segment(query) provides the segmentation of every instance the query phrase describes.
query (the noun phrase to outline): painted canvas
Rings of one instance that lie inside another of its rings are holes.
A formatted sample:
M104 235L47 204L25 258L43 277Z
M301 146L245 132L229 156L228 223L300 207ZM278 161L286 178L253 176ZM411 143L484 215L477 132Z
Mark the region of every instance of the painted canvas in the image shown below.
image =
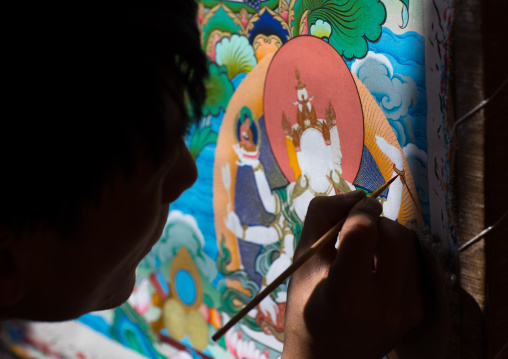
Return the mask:
M187 143L198 165L200 179L172 207L162 238L139 266L136 290L127 304L110 314L95 314L83 317L82 322L107 329L110 336L150 357L158 357L158 346L165 342L187 352L189 357L238 358L277 358L282 350L287 283L282 285L217 343L210 341L210 336L291 263L309 202L315 196L332 195L358 189L370 192L395 175L400 177L381 197L384 215L403 224L409 221L431 225L430 208L427 125L430 105L427 100L424 1L390 0L316 0L220 1L206 0L199 3L198 23L203 47L209 61L208 97L202 121L188 136Z
M203 49L207 53L210 76L207 82L208 94L201 123L192 129L186 140L199 169L198 181L172 205L162 237L138 267L136 289L126 304L114 310L84 315L79 322L149 358L279 358L282 350L287 283L283 284L216 343L209 338L291 263L310 200L316 196L328 196L361 189L369 193L394 176L400 176L381 197L383 215L405 225L410 221L434 227L443 239L454 243L447 207L447 144L444 126L446 113L448 41L451 12L451 1L395 0L241 0L231 1L201 0L199 6L198 23Z

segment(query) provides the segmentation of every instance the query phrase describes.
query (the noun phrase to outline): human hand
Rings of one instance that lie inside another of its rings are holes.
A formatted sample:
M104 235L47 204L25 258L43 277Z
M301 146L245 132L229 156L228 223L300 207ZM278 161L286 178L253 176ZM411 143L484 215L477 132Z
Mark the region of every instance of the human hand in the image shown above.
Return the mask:
M419 260L416 239L411 231L391 220L379 217L382 210L380 203L373 198L364 198L363 192L356 191L340 196L314 198L309 207L301 238L295 253L294 260L300 256L330 228L346 215L347 219L341 231L338 251L331 242L292 275L289 287L285 321L285 342L283 358L326 358L339 357L344 358L379 359L393 348L423 317L423 308L420 279Z

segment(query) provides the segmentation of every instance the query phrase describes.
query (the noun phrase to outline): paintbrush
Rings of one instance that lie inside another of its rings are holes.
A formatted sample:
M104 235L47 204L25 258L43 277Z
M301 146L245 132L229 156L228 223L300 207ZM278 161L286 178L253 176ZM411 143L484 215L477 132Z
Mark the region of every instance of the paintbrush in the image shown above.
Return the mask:
M318 252L323 247L332 240L336 240L336 233L341 229L347 218L347 215L329 230L305 252L271 283L254 298L228 322L213 335L212 338L215 342L230 329L234 325L239 321L251 310L281 284L310 258ZM383 193L398 176L397 175L371 193L368 197L376 198Z

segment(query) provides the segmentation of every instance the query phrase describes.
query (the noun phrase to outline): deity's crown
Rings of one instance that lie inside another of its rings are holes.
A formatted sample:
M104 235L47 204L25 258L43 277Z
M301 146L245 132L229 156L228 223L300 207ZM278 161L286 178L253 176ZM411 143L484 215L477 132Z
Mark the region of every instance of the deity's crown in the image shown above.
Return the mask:
M302 100L298 99L296 108L297 122L293 126L283 111L282 118L282 126L286 136L292 140L296 151L300 151L300 139L304 132L309 129L315 129L322 133L323 138L328 146L331 144L330 135L330 131L333 126L336 126L336 114L330 101L329 104L328 109L325 109L325 119L323 120L317 119L315 108L310 103L309 98ZM298 82L298 86L295 87L296 90L301 90L306 88L306 84L302 84L299 71L295 69L296 78ZM308 104L312 108L309 110ZM300 110L299 105L303 108Z

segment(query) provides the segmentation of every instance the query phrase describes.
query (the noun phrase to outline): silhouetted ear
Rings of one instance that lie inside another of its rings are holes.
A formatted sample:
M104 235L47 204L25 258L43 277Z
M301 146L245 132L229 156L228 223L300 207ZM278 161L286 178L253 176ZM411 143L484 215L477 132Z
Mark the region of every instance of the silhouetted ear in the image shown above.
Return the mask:
M13 235L12 231L0 228L0 309L11 305L17 302L21 297L23 290L23 283L20 276L19 270L15 263L12 251Z

